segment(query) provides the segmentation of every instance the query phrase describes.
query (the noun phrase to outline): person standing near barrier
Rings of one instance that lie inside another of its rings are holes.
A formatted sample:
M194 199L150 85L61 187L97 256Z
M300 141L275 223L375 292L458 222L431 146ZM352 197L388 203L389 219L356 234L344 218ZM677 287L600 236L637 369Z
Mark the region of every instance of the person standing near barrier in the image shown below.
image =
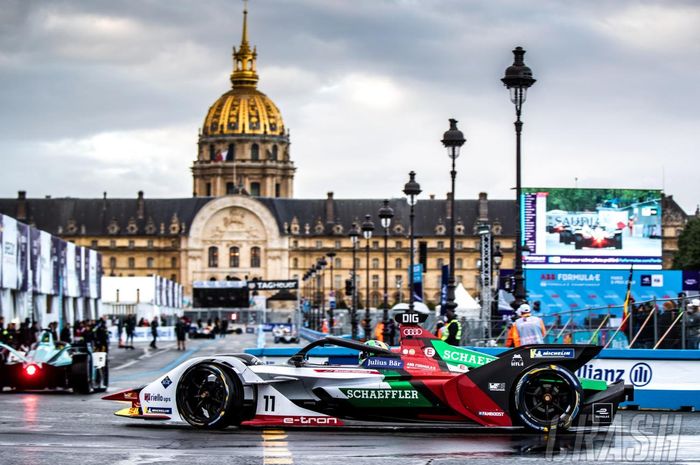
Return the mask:
M522 304L517 311L519 317L511 326L506 344L509 347L518 347L522 345L536 344L540 344L544 343L544 337L546 330L542 319L531 315L531 310L529 304Z
M153 319L150 324L151 332L152 336L152 340L150 344L150 348L157 349L156 345L157 335L157 329L159 325L157 316L154 316Z
M133 341L136 324L136 318L134 314L128 316L126 320L125 329L126 333L125 348L130 349L134 349L133 345Z
M177 350L186 350L185 344L186 336L186 331L187 333L186 326L185 318L184 316L178 320L175 325L175 330L177 341Z
M462 327L453 310L452 309L448 309L446 314L447 322L446 322L442 332L441 339L449 344L456 346L461 344Z
M700 344L700 299L697 298L692 300L688 306L688 310L686 324L686 330L687 334L686 347L689 349L698 349Z

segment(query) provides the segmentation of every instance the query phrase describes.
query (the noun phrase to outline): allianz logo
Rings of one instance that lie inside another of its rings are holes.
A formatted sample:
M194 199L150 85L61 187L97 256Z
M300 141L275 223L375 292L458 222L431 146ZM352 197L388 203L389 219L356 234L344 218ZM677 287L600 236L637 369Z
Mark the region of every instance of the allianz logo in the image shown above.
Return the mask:
M632 366L628 371L623 368L603 368L597 367L593 364L586 364L576 371L576 375L580 378L584 378L596 380L601 380L613 383L621 380L628 382L637 387L642 387L648 385L651 381L653 376L653 372L651 368L647 363L639 362Z

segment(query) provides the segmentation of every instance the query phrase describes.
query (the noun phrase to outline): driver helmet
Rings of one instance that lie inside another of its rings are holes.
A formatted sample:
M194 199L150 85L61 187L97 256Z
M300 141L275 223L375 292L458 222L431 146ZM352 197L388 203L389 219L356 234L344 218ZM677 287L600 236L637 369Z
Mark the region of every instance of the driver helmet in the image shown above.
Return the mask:
M378 347L382 349L390 350L390 348L387 344L382 341L378 340L366 340L365 345L372 347ZM359 364L362 364L365 360L371 356L371 352L363 351L359 353Z

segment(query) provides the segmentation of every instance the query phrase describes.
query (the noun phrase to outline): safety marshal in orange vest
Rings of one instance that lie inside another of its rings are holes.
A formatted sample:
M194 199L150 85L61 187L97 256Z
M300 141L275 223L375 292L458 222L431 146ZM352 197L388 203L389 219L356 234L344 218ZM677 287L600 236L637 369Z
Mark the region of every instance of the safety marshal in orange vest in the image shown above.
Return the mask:
M539 317L531 316L531 310L529 304L522 304L516 312L519 317L513 324L510 329L506 343L506 347L518 347L522 345L537 344L541 344L544 342L545 328L543 321Z

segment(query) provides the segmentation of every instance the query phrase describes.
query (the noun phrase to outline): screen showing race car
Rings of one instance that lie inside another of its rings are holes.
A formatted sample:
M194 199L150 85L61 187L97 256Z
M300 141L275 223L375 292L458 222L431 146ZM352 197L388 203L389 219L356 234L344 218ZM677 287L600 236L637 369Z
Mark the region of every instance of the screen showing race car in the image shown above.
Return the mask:
M524 257L525 266L531 268L628 268L633 265L638 269L660 269L662 265L661 190L552 188L524 188L521 200L521 220L523 240L531 252Z

